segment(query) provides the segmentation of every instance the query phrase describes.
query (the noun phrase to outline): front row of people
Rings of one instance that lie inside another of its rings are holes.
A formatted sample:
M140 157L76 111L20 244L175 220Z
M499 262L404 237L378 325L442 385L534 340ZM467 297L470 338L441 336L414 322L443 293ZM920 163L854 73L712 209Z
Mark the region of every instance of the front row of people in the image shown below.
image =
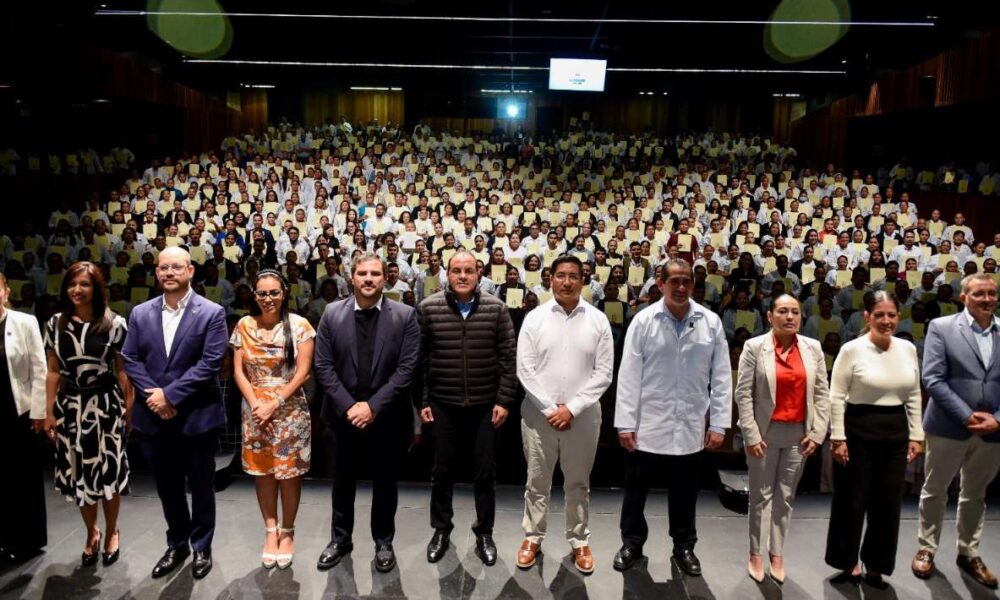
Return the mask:
M377 255L359 255L350 265L355 295L328 306L315 333L307 321L288 312L289 285L278 271L260 271L255 282L256 306L228 338L223 308L192 292L193 265L184 249L161 252L156 271L164 295L135 308L127 325L105 307L102 273L88 262L77 263L68 271L60 295L63 311L46 324L43 338L31 318L0 308L0 368L8 368L2 443L14 453L33 443L28 423L57 444L56 487L79 506L88 533L82 563L112 565L120 556L117 520L120 495L129 492L126 428L136 431L153 473L167 525L167 550L151 572L155 578L171 573L194 551L193 576L201 579L212 569L216 431L226 420L217 377L229 342L234 350L234 377L242 396L243 468L255 478L265 534L260 563L266 568L291 566L302 475L310 468L311 426L303 385L312 371L324 400L321 413L334 476L331 540L318 559L318 569L331 569L352 551L357 464L367 457L374 473L371 525L377 571L393 570L398 464L412 433L413 410L434 434L429 562L443 558L453 527L452 489L467 455L473 465L475 554L488 566L498 559L493 539L497 432L516 400L518 379L525 390L520 427L528 470L518 568L533 567L545 538L552 477L557 461L565 478L566 534L578 571L595 570L589 543L589 480L602 419L599 401L614 377L614 342L606 315L580 299L584 267L576 257L559 257L552 265L553 299L527 314L518 338L504 302L479 292L475 256L461 250L448 260L448 290L427 298L417 310L382 297L386 265ZM986 587L996 587L996 578L978 555L987 486L1000 468L1000 379L996 284L990 276L971 275L961 283L965 312L933 321L926 335L923 381L932 399L921 418L920 370L913 344L894 336L900 309L892 295L878 291L865 310L868 331L842 348L828 386L823 352L817 343L799 335L802 308L791 295L777 297L768 313L771 331L745 343L734 390L750 473L749 577L763 582L765 550L774 582L784 582L783 545L804 460L819 449L831 429L836 484L825 561L841 571L840 580L883 586L895 564L904 468L926 445L927 479L921 494L919 548L911 567L919 578L932 575L949 483L961 471L957 564ZM666 475L673 560L687 575L700 576L695 515L703 450L719 447L731 422L732 380L725 334L719 317L690 300L694 276L688 262L668 260L657 283L664 299L636 315L627 331L618 379L615 423L625 455L625 489L620 521L622 543L612 566L625 571L639 559L649 534L643 507L656 476ZM45 544L45 512L38 466L18 460L17 484L35 501L19 506L16 526L0 532L4 553L23 559ZM104 506L105 530L98 525L97 503ZM10 291L0 279L0 305Z

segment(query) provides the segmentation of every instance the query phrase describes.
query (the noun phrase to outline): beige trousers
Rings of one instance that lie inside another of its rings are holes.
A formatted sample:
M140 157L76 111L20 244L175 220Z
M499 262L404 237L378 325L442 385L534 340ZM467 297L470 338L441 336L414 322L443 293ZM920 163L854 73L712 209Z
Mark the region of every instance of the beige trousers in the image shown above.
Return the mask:
M961 473L961 483L957 511L958 555L976 558L984 523L986 489L1000 470L1000 444L984 442L980 436L975 435L963 441L927 434L926 438L925 479L920 496L918 542L920 548L933 552L937 551L948 498L948 488L957 473Z
M522 405L521 428L524 454L527 462L527 475L524 512L522 526L527 540L541 545L546 533L548 507L554 470L558 460L564 477L566 537L574 549L589 544L590 473L594 463L601 423L601 412L599 404L588 408L573 419L569 430L560 432L551 427L537 408L526 402Z
M804 435L804 424L777 422L772 421L764 438L767 445L764 458L754 458L747 454L750 493L749 504L749 530L750 550L752 554L760 555L765 547L770 555L782 556L784 542L790 523L793 503L804 463L799 444Z

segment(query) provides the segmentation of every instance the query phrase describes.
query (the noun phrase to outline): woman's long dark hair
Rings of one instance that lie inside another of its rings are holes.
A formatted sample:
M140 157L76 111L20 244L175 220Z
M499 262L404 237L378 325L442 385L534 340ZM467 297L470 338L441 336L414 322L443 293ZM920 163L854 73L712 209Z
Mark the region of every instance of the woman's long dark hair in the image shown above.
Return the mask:
M284 276L275 269L262 269L257 275L253 283L253 291L256 292L257 284L261 279L269 277L279 280L283 296L280 312L284 337L284 348L285 360L284 371L286 375L295 371L295 342L290 321L289 311L290 287ZM250 315L257 316L262 314L259 304L255 300L250 307Z
M69 320L75 313L75 308L68 294L68 289L72 281L80 275L85 274L89 277L92 287L92 312L93 318L91 322L94 332L102 332L110 330L114 317L106 303L106 283L102 272L94 263L87 261L79 261L74 263L68 268L61 285L59 297L59 308L61 314L57 322L57 330L60 332L64 331Z

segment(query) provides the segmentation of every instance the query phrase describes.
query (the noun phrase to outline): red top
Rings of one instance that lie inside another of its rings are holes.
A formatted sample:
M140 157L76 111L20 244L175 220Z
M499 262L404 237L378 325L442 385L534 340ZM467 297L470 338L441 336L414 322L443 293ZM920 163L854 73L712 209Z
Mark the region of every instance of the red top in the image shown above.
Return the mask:
M772 421L792 423L801 423L805 421L806 413L806 394L807 376L797 344L797 340L792 345L786 356L782 359L780 343L774 338L776 378L775 407L771 417Z

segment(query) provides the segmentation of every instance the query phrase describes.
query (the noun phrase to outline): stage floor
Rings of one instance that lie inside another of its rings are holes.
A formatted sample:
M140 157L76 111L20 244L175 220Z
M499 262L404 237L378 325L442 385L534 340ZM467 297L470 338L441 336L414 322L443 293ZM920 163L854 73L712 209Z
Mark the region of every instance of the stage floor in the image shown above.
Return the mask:
M938 562L939 572L928 581L917 580L908 567L915 548L916 500L905 501L897 566L888 591L830 584L833 571L822 562L830 498L824 495L799 497L786 550L787 582L780 588L768 580L758 587L745 571L747 540L745 517L726 511L711 492L704 492L699 504L697 549L705 574L703 578L685 577L669 562L665 494L651 494L647 509L652 536L644 551L649 558L623 575L611 569L612 558L619 545L618 524L621 490L594 490L591 514L592 546L597 566L594 574L584 577L574 569L562 531L561 493L555 493L549 529L556 532L543 546L543 559L531 570L519 571L513 559L521 541L522 490L512 486L499 488L495 539L501 556L494 567L485 568L473 554L471 489L463 486L455 490L456 522L452 548L442 561L432 566L425 560L425 547L431 533L428 523L429 486L417 484L402 486L395 544L399 566L389 574L376 573L373 566L374 549L367 528L371 492L366 485L359 490L354 554L329 572L318 572L314 562L328 541L331 514L328 482L307 481L297 522L297 551L294 566L287 571L267 571L258 566L263 529L251 481L239 478L218 495L218 521L213 551L215 568L205 580L195 582L191 576L190 562L167 578L153 581L148 573L165 548L164 523L150 478L139 476L131 495L123 500L120 528L122 560L111 567L79 568L84 533L77 509L51 491L48 497L50 543L45 553L20 567L0 567L0 598L100 599L145 598L271 599L318 598L596 598L802 599L921 598L938 600L998 598L995 593L976 584L955 567L954 513L950 513ZM990 509L981 552L988 566L1000 570L1000 509Z

